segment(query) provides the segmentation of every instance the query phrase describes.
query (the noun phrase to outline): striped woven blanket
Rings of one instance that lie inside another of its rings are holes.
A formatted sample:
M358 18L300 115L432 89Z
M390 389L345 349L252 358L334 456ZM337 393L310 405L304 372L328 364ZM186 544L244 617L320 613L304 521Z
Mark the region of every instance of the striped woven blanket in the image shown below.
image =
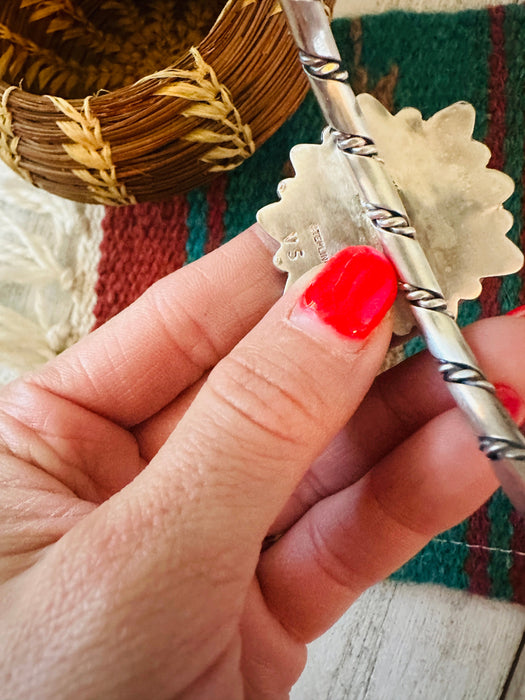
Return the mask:
M17 281L15 264L7 270L0 257L0 288L0 305L0 359L21 369L46 359L129 304L158 278L205 254L253 223L257 210L275 199L276 184L289 173L288 151L297 142L318 142L324 121L310 95L296 114L256 154L231 174L219 176L210 186L159 204L144 204L118 209L85 207L49 197L49 206L22 183L15 183L2 171L3 190L0 196L0 221L20 248L23 235L19 222L14 226L10 213L14 199L26 201L22 219L29 223L38 215L40 223L54 206L54 217L62 222L61 244L44 247L51 235L37 226L28 248L40 250L40 278L33 286L36 301L30 314L5 300ZM467 100L477 109L476 138L486 142L492 152L491 167L502 169L513 178L517 189L507 204L515 219L509 236L523 248L525 137L525 7L517 4L452 14L388 13L355 20L337 20L335 32L356 89L371 91L393 110L411 105L422 111L424 119L454 101ZM525 525L500 491L487 504L465 522L433 540L417 557L396 573L394 578L419 582L435 582L525 604ZM520 274L485 281L481 299L463 304L459 313L462 326L479 318L503 313L525 302L524 276ZM41 312L42 300L61 298L61 313L50 318ZM406 356L422 348L420 339L414 339L403 349Z

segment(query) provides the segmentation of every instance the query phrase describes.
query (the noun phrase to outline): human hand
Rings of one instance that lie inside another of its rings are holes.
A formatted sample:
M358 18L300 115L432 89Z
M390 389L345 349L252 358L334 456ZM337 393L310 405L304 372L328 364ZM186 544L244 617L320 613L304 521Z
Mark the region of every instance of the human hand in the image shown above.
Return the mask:
M375 310L340 313L336 320L348 338L298 301L309 282L302 280L280 300L282 278L271 266L271 252L253 228L213 253L157 283L131 307L39 371L6 387L0 394L0 695L11 700L22 698L135 698L284 699L305 663L305 644L327 629L361 592L399 567L437 533L462 520L485 500L497 485L489 465L426 354L411 360L375 379L391 337L392 274L386 262L376 259L376 281L365 275L352 298L366 287L377 303ZM525 396L525 374L518 371L517 355L525 343L525 322L505 317L473 325L467 334L491 380L511 385ZM261 545L268 533L285 534L261 555ZM318 277L311 295L322 296Z

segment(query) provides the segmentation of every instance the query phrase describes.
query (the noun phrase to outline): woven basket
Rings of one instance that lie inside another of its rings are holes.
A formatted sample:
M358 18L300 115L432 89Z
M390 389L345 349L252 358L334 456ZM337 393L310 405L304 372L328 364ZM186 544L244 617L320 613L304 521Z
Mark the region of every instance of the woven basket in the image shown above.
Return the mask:
M115 205L161 200L208 182L216 173L235 168L269 137L298 106L307 89L283 15L275 0L220 0L0 0L0 157L13 169L36 186L76 201Z

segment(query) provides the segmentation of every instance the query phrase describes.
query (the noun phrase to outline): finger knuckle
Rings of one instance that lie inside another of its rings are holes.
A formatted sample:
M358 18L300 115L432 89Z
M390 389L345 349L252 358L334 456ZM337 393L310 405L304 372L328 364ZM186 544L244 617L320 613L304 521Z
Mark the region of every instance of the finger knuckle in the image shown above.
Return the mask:
M243 424L247 429L252 441L259 437L255 444L275 450L275 442L280 443L281 447L295 450L304 443L305 437L318 427L315 414L311 409L311 395L307 388L297 383L297 378L292 376L281 366L264 357L249 357L232 353L221 364L219 370L211 374L208 382L219 401L222 416L241 434Z

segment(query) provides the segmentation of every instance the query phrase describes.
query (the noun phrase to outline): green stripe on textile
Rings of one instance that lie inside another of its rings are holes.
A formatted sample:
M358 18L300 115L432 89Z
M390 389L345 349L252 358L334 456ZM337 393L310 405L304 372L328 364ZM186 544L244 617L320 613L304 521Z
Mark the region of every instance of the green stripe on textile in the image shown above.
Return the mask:
M456 528L447 534L456 533L458 539L442 536L430 542L420 553L391 576L392 580L405 581L412 581L418 583L432 583L446 585L454 588L467 589L469 581L464 569L464 563L468 554L468 548L464 541L464 532Z
M477 320L481 317L481 303L476 299L461 302L458 313L458 324L463 327Z
M522 174L524 167L525 105L525 59L523 51L525 44L525 16L522 7L512 5L505 8L505 18L504 22L508 75L506 83L506 104L505 172L514 180L516 187L515 192L507 202L505 207L514 215L514 224L508 235L518 245L523 224L522 217L522 207L523 193ZM519 305L519 295L522 284L520 274L503 277L499 298L503 314Z
M343 67L347 69L351 75L354 59L354 47L350 35L351 22L348 20L337 20L332 23L332 30L341 55L342 63Z
M468 11L455 14L415 14L400 12L393 12L363 18L363 44L362 61L367 68L373 85L395 65L399 66L399 77L395 93L396 110L406 106L413 106L421 110L424 118L428 118L437 111L457 101L468 100L478 109L477 127L475 137L480 138L486 133L487 113L488 58L491 48L488 14L484 11Z
M497 490L490 502L488 508L488 516L491 524L489 538L489 545L491 549L488 571L491 582L491 595L498 598L510 599L513 595L513 589L509 579L509 572L512 565L512 556L507 551L511 549L512 543L513 527L509 518L512 508L510 502L501 490Z
M421 336L417 336L406 343L404 347L404 354L406 358L408 358L422 351L426 348L426 344L424 340Z
M205 253L205 247L208 236L208 213L207 190L203 188L199 188L188 193L187 198L189 206L189 211L187 219L188 236L186 246L186 265L202 257Z

